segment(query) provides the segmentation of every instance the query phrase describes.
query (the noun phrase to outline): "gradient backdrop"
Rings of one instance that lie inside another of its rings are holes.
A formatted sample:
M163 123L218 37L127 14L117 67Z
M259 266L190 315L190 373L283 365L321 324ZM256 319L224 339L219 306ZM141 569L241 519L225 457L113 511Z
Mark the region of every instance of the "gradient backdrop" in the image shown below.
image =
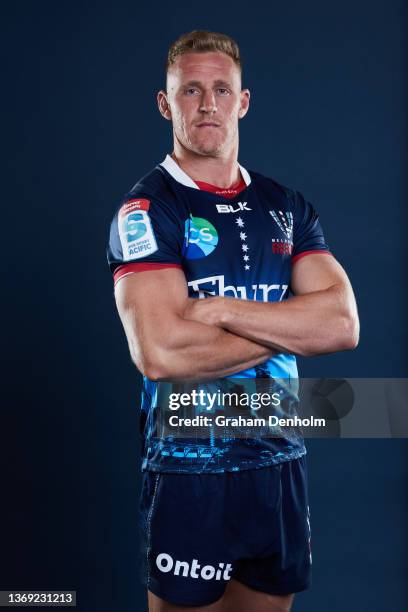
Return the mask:
M105 257L108 226L120 196L171 150L170 124L161 119L155 105L155 93L164 83L163 68L167 47L181 33L196 28L222 30L238 39L244 59L244 85L252 90L252 108L241 126L241 163L301 191L318 208L329 244L350 275L358 300L362 325L361 344L355 352L301 361L303 376L407 377L407 174L407 110L406 15L403 0L369 0L265 2L255 1L209 4L112 2L23 2L3 6L3 42L9 58L3 72L3 131L7 143L4 165L2 253L5 276L3 362L1 547L0 589L77 589L79 609L88 612L133 612L145 610L144 593L137 579L138 434L139 376L132 364L114 303L112 284ZM361 610L402 612L408 606L407 581L408 445L406 440L315 440L309 443L309 458L314 564L314 588L296 598L295 612L356 612Z

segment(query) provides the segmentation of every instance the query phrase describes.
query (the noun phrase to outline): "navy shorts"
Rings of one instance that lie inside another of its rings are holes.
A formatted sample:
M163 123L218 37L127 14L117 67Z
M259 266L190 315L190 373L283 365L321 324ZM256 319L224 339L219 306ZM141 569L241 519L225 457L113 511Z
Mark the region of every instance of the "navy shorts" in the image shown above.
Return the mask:
M307 488L306 459L303 457L266 468L214 474L187 474L144 472L143 477L140 514L142 567L142 579L147 588L160 598L177 605L201 606L213 603L222 596L228 582L232 578L256 590L271 594L285 595L305 590L310 585L311 573L310 527Z

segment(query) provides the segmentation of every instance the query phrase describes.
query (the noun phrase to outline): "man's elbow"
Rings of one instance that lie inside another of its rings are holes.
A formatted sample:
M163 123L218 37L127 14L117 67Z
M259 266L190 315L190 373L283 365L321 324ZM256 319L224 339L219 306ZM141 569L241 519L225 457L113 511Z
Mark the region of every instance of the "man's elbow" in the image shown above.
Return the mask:
M162 362L159 357L158 351L150 351L146 354L136 356L132 354L131 355L133 363L134 363L139 371L150 380L155 381L165 380L167 376L167 372L165 366Z
M150 380L156 382L168 380L174 376L174 368L170 367L171 363L177 363L177 360L170 360L167 352L160 347L150 347L147 351L137 354L131 351L131 357L133 362L139 371Z
M137 366L141 373L145 376L150 380L156 382L166 379L166 375L163 369L159 368L157 363L153 362L144 362L141 366Z
M338 337L338 345L335 350L338 351L351 350L355 349L358 345L359 341L360 329L359 321L357 313L352 312L348 314L342 318L342 322L340 326Z
M359 341L359 324L358 315L351 313L340 317L328 327L323 335L314 337L309 346L299 350L297 354L303 357L311 357L323 354L356 349Z
M334 342L335 346L333 351L339 351L352 350L358 347L360 330L359 320L357 308L354 296L351 288L348 284L337 289L337 293L339 308L336 316L337 320L334 322L333 329L336 330Z

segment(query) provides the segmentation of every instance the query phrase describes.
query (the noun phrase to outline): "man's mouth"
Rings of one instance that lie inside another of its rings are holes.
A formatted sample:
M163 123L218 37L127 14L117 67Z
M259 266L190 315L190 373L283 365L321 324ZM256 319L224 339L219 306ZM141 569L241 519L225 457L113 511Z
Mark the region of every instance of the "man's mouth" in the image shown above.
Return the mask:
M220 127L220 124L213 122L201 122L195 125L198 127Z

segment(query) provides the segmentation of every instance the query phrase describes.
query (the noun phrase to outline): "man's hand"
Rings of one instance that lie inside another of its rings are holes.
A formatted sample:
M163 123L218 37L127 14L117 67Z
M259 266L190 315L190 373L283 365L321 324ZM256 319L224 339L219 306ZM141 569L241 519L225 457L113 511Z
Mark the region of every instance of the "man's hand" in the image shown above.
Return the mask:
M187 307L184 313L184 318L190 320L203 323L203 324L221 327L225 316L225 310L227 306L228 298L220 297L211 297L203 299L198 299L188 298Z
M355 348L358 342L359 330L359 323L356 305L351 285L345 272L333 256L325 254L311 254L297 261L293 267L291 284L294 297L280 302L256 302L231 298L226 298L226 302L217 304L212 315L224 329L274 349L279 352L308 356L316 355ZM207 316L203 309L200 316Z

